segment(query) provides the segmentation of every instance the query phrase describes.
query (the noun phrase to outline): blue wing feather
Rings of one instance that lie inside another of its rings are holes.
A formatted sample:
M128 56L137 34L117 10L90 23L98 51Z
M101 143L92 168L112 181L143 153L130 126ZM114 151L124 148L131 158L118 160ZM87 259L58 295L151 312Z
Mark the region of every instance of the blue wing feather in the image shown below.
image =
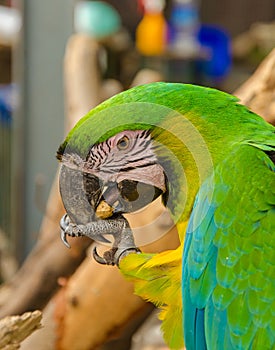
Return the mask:
M274 323L272 319L273 306L275 302L275 254L274 249L275 235L275 170L266 154L261 150L255 147L246 145L239 145L233 153L221 164L217 166L213 175L209 177L201 187L194 204L187 229L183 255L182 284L183 306L183 324L186 349L191 350L205 349L212 350L258 349L259 347L267 349L275 349L275 342ZM242 169L242 164L247 163L248 158L251 163L250 169ZM245 188L238 188L239 183L244 183ZM239 181L241 176L243 181Z

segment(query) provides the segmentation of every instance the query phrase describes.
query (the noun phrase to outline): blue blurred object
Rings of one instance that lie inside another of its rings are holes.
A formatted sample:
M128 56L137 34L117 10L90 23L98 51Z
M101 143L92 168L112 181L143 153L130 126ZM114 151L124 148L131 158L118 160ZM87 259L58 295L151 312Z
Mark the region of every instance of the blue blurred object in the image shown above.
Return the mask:
M197 37L197 33L199 26L199 8L197 0L173 0L172 4L172 8L169 21L169 44L170 50L174 51L182 55L197 55L199 47Z
M201 74L207 78L215 82L219 82L225 78L229 72L232 64L232 59L231 40L229 35L222 29L218 27L210 25L202 25L198 32L198 40L203 49L205 50L208 56L206 60L202 60L198 62L198 68Z
M0 124L3 125L10 125L12 120L13 101L14 86L12 85L2 85L4 86L0 86Z
M121 20L119 15L117 11L110 5L102 1L78 1L75 7L74 22L76 32L84 33L88 34L97 39L101 39L109 36L113 34L119 30L121 25Z
M14 85L0 85L0 199L0 227L5 233L9 234L11 231L11 153L11 144L12 136L11 132L12 118L12 113L14 109Z

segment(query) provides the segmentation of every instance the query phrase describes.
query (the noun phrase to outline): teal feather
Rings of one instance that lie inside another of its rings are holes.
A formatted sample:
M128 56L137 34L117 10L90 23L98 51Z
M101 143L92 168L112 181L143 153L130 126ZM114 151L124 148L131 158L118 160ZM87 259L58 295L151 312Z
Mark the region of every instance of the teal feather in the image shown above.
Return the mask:
M225 311L218 310L212 299L210 298L208 303L205 309L205 319L214 319L215 321L213 324L207 323L205 325L206 340L208 349L217 349L221 348L226 349L232 349L230 338L226 339L226 335L229 333L227 329L228 327L226 320L227 320L227 315ZM229 341L230 345L226 343Z
M189 314L194 318L195 310L204 310L204 326L199 331L205 333L207 348L212 350L259 349L270 349L275 348L274 322L272 321L275 305L275 254L274 250L275 214L275 208L270 204L274 199L274 192L269 190L275 186L275 173L269 162L267 155L257 147L241 145L216 167L215 174L214 191L212 197L212 202L208 203L209 196L207 192L212 190L213 180L211 176L199 190L187 230L188 234L188 243L185 248L183 258L183 305L189 305L184 310L184 325L188 324L189 332L184 331L186 344L189 344L190 324ZM205 206L211 208L208 215L198 215ZM252 165L241 172L241 165L247 163ZM210 226L210 214L214 219ZM187 349L195 349L192 344ZM228 189L224 193L222 189Z

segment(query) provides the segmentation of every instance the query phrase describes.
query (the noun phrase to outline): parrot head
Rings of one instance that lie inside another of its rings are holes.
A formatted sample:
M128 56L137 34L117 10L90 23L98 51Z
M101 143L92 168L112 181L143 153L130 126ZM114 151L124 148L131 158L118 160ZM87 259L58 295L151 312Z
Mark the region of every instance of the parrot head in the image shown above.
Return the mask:
M133 236L127 223L127 231L126 235L123 227L116 224L126 219L122 214L135 212L143 208L161 196L164 204L167 205L169 189L169 173L167 165L165 152L170 152L158 139L157 135L164 133L159 124L160 118L172 113L169 108L150 103L136 102L119 104L113 103L105 108L101 106L92 111L89 117L82 119L70 133L58 150L57 157L61 162L59 182L61 196L66 212L60 223L62 241L69 247L66 236L80 236L85 235L97 241L107 243L106 235L112 235L116 241L116 247L121 247L132 250L135 245L132 240L122 238ZM149 242L152 238L144 237L144 243ZM109 259L111 265L115 260ZM97 227L92 225L98 223Z
M57 157L61 162L59 182L61 196L67 214L71 222L77 225L83 225L100 220L121 217L121 214L134 212L146 206L161 195L163 203L167 205L168 199L170 178L176 175L172 170L170 160L176 158L169 156L171 152L165 144L168 140L168 134L164 135L165 129L160 125L162 120L176 113L169 108L149 102L129 101L121 103L121 94L94 109L73 128L57 151ZM177 191L174 185L172 191ZM169 142L173 142L171 136Z
M71 220L78 224L85 224L98 218L103 218L136 211L144 207L166 192L166 179L163 167L159 163L154 148L149 130L125 130L119 132L105 140L90 146L86 155L82 158L76 153L72 152L63 154L62 159L62 164L60 172L60 190L65 208Z

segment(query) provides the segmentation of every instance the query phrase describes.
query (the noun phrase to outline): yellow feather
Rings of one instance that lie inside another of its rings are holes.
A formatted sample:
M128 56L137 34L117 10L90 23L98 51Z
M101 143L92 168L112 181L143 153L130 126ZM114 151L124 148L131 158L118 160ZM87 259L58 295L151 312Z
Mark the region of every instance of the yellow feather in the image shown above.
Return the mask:
M182 313L181 279L182 269L182 255L183 243L177 249L166 251L156 254L143 253L137 254L130 254L122 259L119 266L122 273L127 279L135 283L135 293L144 299L153 303L161 309L159 317L163 322L162 327L164 338L171 349L177 350L183 348ZM186 228L186 223L177 224L178 232L182 232L181 239Z

